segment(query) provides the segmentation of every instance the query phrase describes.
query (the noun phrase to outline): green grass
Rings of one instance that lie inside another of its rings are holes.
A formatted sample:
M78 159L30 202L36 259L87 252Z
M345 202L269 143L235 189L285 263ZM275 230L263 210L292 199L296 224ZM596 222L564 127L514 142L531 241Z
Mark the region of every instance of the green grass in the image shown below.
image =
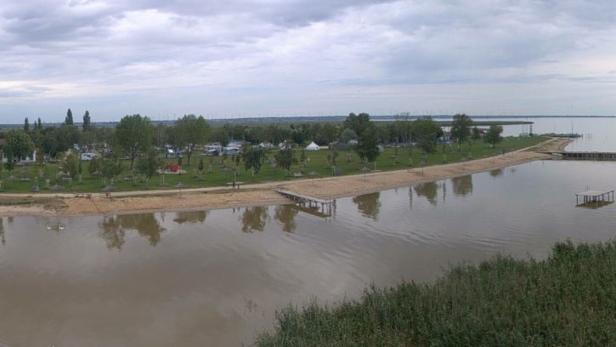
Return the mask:
M200 155L193 155L191 167L183 166L187 173L182 175L165 175L164 185L159 175L154 176L149 182L133 177L127 169L113 184L116 191L172 189L180 182L184 188L223 186L233 180L232 161L229 157L223 162L223 157L204 157L205 171L202 176L196 171ZM83 162L83 172L81 181L68 182L57 179L58 165L49 163L44 167L42 177L39 172L40 168L31 166L18 167L11 173L4 169L0 175L2 182L2 192L31 192L37 176L41 193L50 192L50 188L57 184L66 192L100 192L106 185L101 177L91 177L88 173L88 162ZM428 156L426 162L427 166L487 157L534 145L547 139L542 137L508 137L494 148L482 142L463 144L460 151L456 146L439 146L436 152ZM377 158L376 169L384 171L423 166L422 153L416 149L411 152L404 148L397 149L388 148ZM333 175L327 159L330 150L322 150L317 152L305 152L307 160L303 168L298 164L293 165L291 173L304 171L304 177L325 177ZM238 180L247 183L254 183L290 180L295 178L284 170L272 167L271 163L265 162L260 173L254 176L240 165ZM339 151L337 162L339 174L345 175L362 173L363 165L354 151ZM295 157L299 160L301 150L296 150ZM275 151L270 151L268 157L272 159ZM128 161L124 165L128 169ZM168 162L176 162L175 159Z
M259 336L256 344L260 346L499 346L611 346L616 345L616 242L590 245L567 242L557 244L549 258L543 261L529 260L517 260L507 257L498 257L475 266L457 266L433 284L403 283L394 288L382 289L371 288L357 301L344 302L334 307L324 307L314 303L300 309L290 307L278 313L276 330Z

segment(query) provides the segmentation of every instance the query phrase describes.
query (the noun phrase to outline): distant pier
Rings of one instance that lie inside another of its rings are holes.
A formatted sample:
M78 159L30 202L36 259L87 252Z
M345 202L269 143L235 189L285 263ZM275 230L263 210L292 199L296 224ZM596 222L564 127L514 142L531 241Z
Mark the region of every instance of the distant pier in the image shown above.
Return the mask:
M586 151L588 152L579 151L575 152L565 151L553 151L549 152L544 152L544 153L552 155L557 159L564 160L569 160L592 161L616 161L616 152L594 152Z
M601 191L587 190L589 191L581 192L576 194L576 205L582 207L587 207L596 208L601 207L614 202L614 190L605 191Z

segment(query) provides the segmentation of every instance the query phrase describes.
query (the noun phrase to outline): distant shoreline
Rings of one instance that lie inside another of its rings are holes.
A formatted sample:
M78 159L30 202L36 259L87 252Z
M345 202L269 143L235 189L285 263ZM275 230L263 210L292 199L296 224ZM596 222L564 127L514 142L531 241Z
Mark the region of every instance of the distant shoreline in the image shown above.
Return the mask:
M121 214L148 213L158 211L203 210L244 207L262 205L272 205L290 203L287 199L278 194L274 189L283 189L324 199L333 199L361 195L408 185L429 182L493 170L537 160L551 159L545 152L563 150L571 139L552 138L537 145L496 156L450 164L437 165L411 169L379 172L355 175L254 184L244 186L238 190L220 187L171 190L118 192L107 198L103 193L82 194L1 194L5 204L0 206L0 216L47 216L52 217Z
M272 116L262 117L258 116L221 118L221 116L205 116L211 124L215 126L227 123L234 124L253 124L258 123L262 124L275 123L301 123L324 122L342 122L348 116L344 115L302 116ZM574 119L587 118L591 119L604 118L609 119L616 118L616 115L512 115L470 115L471 119L480 120L503 119L516 119L515 123L502 125L531 124L531 121L516 121L519 119L538 119L553 118ZM371 119L378 122L401 120L413 120L428 116L437 121L451 119L454 115L371 115ZM91 123L96 127L115 127L119 121L102 121ZM23 127L23 123L9 123L5 124L0 124L0 128L19 128ZM168 120L152 119L152 124L172 124L176 121ZM60 126L63 122L59 121L44 124L51 126ZM76 121L75 125L82 125Z

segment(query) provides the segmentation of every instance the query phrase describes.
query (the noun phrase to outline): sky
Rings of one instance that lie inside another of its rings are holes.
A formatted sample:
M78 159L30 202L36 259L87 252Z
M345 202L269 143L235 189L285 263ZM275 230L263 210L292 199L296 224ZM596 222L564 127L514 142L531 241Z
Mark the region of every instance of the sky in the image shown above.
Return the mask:
M341 115L356 111L374 114L451 114L455 113L503 115L614 115L616 101L616 3L612 0L518 0L408 0L404 1L344 0L0 0L0 123L20 123L26 117L41 117L45 122L62 121L69 106L78 120L87 108L95 121L119 120L123 115L139 113L156 120L172 119L190 113L215 118L310 115Z

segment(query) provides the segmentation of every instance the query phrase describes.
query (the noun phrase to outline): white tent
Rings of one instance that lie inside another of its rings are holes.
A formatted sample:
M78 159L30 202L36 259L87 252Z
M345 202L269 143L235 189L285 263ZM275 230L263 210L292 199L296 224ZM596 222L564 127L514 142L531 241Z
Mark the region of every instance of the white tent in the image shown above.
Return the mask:
M309 151L319 151L320 149L320 148L315 142L311 142L305 149Z

